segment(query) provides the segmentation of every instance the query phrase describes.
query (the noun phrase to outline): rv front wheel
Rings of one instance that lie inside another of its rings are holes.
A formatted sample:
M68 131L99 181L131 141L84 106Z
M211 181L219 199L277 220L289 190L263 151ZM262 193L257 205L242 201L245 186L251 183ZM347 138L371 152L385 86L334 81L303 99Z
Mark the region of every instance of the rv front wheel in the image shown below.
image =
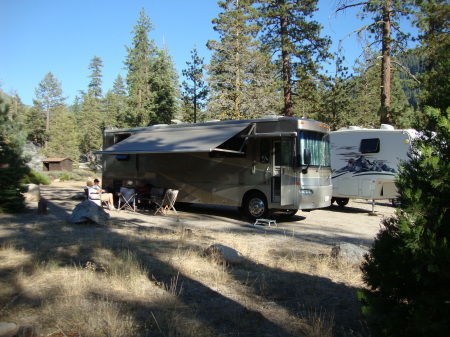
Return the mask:
M248 216L252 219L265 218L268 214L268 207L266 199L262 194L258 193L253 193L246 197L245 202L245 211L247 215Z
M347 205L349 201L349 198L337 198L335 199L337 204L341 207L343 207Z

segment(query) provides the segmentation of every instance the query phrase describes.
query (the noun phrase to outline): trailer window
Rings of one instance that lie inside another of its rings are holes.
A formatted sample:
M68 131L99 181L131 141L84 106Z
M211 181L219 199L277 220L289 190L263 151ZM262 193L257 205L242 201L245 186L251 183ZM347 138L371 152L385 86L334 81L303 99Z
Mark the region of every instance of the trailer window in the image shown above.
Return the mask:
M378 153L380 150L380 139L378 138L373 138L371 139L362 139L360 145L360 152L363 153Z
M331 166L330 153L330 146L329 135L317 132L309 131L301 131L299 134L299 150L297 154L297 165L300 166L305 165L303 158L304 149L310 149L311 153L311 161L310 165L315 166Z

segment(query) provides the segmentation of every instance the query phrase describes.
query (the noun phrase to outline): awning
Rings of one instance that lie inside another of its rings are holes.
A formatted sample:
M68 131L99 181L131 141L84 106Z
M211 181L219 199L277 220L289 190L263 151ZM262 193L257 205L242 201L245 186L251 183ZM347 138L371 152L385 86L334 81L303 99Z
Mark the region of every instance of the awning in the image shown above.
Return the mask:
M162 129L149 132L145 131L138 132L104 150L95 152L97 154L133 154L156 153L191 152L205 152L220 151L219 146L245 129L250 124L238 124L240 125L222 126L182 127L178 128Z

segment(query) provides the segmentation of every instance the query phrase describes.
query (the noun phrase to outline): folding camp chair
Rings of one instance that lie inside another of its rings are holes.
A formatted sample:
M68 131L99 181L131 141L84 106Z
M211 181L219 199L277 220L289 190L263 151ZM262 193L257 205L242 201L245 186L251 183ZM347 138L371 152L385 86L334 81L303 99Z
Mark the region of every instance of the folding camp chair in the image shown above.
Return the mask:
M156 205L157 203L157 208L154 214L156 214L160 212L165 215L171 210L173 210L178 217L178 214L174 206L177 196L179 191L177 190L168 189L165 193L163 198L162 201L155 201Z
M101 199L100 194L96 193L89 193L89 189L87 188L84 189L86 199L93 202L97 205L101 207Z
M134 188L121 187L118 195L119 199L117 211L124 209L132 210L134 213L136 210L136 193Z

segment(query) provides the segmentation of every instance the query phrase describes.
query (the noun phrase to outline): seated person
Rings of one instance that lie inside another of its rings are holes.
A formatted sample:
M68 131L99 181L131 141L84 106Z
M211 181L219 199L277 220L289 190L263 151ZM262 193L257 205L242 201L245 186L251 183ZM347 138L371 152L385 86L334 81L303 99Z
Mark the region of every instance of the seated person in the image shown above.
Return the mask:
M92 201L99 206L101 205L100 196L100 195L99 191L93 188L94 183L90 180L89 179L86 183L86 185L85 189L87 192L87 196L90 201Z
M100 187L100 182L98 179L94 179L94 183L92 187L98 193L100 193L100 200L102 201L106 201L108 205L109 210L115 210L116 208L114 206L113 194L111 193L106 193L106 191Z

